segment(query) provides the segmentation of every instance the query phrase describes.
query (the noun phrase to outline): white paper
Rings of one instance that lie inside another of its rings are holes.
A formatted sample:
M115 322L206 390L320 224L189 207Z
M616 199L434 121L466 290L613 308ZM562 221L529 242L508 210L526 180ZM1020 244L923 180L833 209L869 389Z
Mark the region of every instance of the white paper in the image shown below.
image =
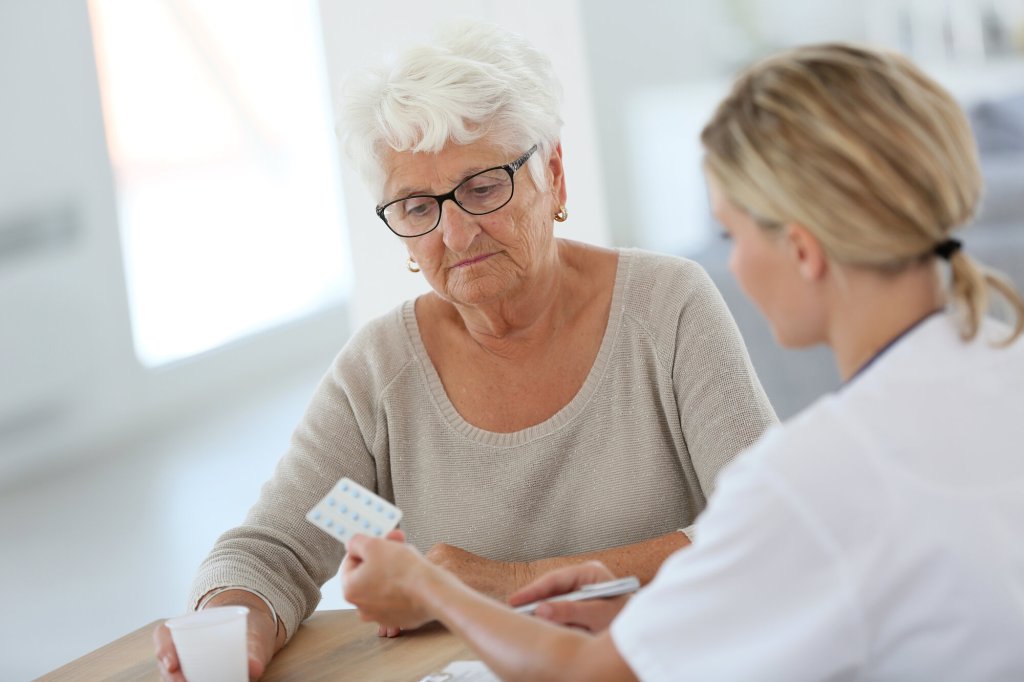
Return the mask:
M500 682L498 678L480 661L456 661L449 664L443 671L426 676L419 682Z

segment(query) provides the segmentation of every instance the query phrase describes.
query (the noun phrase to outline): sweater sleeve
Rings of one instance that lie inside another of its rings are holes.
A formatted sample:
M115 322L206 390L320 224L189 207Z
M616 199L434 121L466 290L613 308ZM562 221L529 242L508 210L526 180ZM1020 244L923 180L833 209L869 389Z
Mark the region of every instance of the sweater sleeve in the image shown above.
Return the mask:
M374 358L364 352L368 344L356 338L342 352L332 369L321 382L271 479L263 485L258 499L241 525L222 534L201 566L191 588L189 606L194 609L204 594L217 587L242 587L259 592L274 605L290 639L300 622L312 614L320 599L320 586L337 573L344 553L342 545L305 520L305 515L342 476L347 476L372 490L377 490L377 477L373 449L387 435L377 396L383 373Z
M682 297L677 321L672 376L682 431L688 452L705 498L710 498L718 473L738 454L758 441L767 429L778 421L775 413L757 377L739 331L721 295L704 270L697 264L688 261L682 273L683 281L673 284Z

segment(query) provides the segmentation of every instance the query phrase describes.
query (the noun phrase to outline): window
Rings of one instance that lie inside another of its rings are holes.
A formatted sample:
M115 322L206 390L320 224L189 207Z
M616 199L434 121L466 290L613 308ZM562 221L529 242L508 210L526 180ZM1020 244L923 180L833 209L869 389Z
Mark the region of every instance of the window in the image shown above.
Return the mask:
M348 261L336 151L318 15L314 1L264 0L258 3L231 0L89 0L109 153L115 177L127 287L136 353L143 364L153 367L190 356L310 313L343 299L348 292Z

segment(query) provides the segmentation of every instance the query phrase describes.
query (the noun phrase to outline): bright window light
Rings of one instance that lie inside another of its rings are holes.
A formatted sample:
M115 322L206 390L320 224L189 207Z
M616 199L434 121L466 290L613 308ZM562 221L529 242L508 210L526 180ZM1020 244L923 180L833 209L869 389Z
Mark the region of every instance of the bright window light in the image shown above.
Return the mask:
M344 298L348 290L348 261L333 127L317 9L313 0L89 0L109 152L116 182L126 277L136 353L145 366L155 366L181 359L313 312Z

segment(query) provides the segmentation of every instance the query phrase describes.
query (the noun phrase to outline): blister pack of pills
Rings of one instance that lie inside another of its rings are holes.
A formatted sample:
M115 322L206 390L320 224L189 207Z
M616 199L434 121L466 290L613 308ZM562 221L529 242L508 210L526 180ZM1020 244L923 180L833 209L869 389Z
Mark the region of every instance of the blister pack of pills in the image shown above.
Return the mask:
M396 528L403 514L398 508L364 487L348 478L342 478L335 485L306 515L306 519L339 541L345 544L353 535L360 534L372 537L381 537Z

